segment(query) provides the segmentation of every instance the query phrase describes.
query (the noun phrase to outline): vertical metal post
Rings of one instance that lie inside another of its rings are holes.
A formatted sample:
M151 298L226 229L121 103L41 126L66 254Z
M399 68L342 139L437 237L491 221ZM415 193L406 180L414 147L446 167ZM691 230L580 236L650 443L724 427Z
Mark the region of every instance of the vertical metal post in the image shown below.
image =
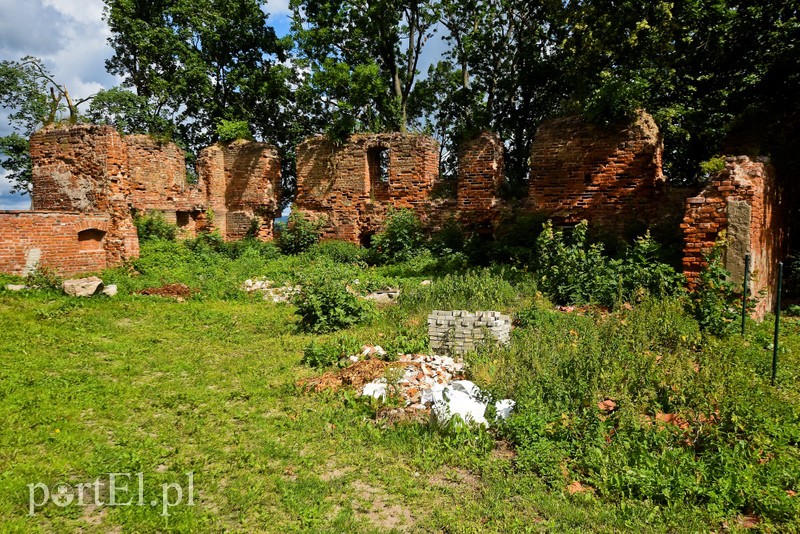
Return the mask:
M745 332L747 311L748 295L751 258L750 252L745 255L743 290L742 303L741 328L741 334L744 338Z
M780 324L781 302L783 271L783 262L779 263L776 305L775 312L775 322L773 348L772 372L771 381L771 385L774 386L776 377L779 345L779 332Z

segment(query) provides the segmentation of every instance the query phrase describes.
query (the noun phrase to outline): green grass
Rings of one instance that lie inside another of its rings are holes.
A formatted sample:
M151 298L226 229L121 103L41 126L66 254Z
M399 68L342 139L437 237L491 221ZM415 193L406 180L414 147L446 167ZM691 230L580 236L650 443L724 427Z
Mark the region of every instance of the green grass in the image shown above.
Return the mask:
M436 274L436 259L428 258L378 269L344 265L342 276L358 277L365 286L396 282L409 288L407 301L379 313L370 323L348 329L345 335L387 346L401 333L421 330L428 309L443 304L464 309L494 304L507 311L529 310L510 348L471 356L474 380L491 391L516 397L524 408L517 425L495 431L437 431L422 423L389 424L375 415L375 406L354 398L353 392L308 394L295 387L297 380L320 372L299 363L311 339L331 340L336 334L313 337L297 330L294 308L243 296L238 288L245 278L262 275L289 282L302 270L327 268L330 264L303 256L265 260L246 254L236 259L204 262L177 260L169 265L146 249L139 277L120 270L104 274L124 289L118 297L76 300L47 291L0 295L0 532L223 532L383 532L390 530L465 532L554 531L719 531L726 520L735 531L737 516L750 510L710 507L707 500L626 495L595 482L601 467L619 469L619 454L630 454L634 427L619 424L624 446L593 455L561 432L550 436L556 461L571 453L566 478L549 476L523 441L516 456L502 438L517 439L533 414L546 424L559 394L566 413L594 428L578 404L606 393L619 400L625 418L663 407L662 399L648 396L674 384L688 389L670 400L678 409L695 406L703 394L730 403L749 401L747 413L734 413L752 426L723 435L717 443L743 441L747 462L729 464L734 473L748 473L751 449L778 453L782 472L764 479L780 493L797 470L798 394L800 323L786 319L779 388L771 393L764 379L769 367L769 325L751 325L747 341L701 339L692 320L674 310L638 308L609 317L581 317L550 312L524 273L491 271L435 279L431 289L419 290L419 280ZM111 472L143 473L145 502L161 498L161 484L184 481L186 472L194 472L195 506L176 506L163 518L160 507L57 507L51 503L28 517L28 484L88 483ZM187 302L129 294L133 290L179 280L202 291ZM791 500L785 515L763 513L766 531L798 531ZM570 495L564 489L573 478L594 486L596 492ZM691 370L691 362L716 358L729 365L703 365L702 382ZM644 353L666 357L670 372L654 370ZM633 383L634 376L648 377L653 383ZM677 450L674 441L657 450ZM484 288L469 292L469 283Z

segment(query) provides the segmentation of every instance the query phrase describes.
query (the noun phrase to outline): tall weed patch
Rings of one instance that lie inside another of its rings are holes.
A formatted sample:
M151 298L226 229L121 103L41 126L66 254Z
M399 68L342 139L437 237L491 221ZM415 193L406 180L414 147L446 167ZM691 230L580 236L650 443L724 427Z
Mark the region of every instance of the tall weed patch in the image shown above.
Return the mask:
M800 410L796 402L787 402L781 391L769 387L762 368L765 352L763 346L703 335L697 321L686 312L683 300L647 300L630 311L595 317L538 310L527 312L525 326L515 331L511 346L472 359L473 373L488 377L488 387L499 395L517 398L517 410L501 430L518 448L517 467L541 475L551 486L563 488L576 480L591 487L610 500L641 499L664 505L684 503L703 507L722 517L737 513L754 513L778 522L800 518L800 507L794 495L800 480Z

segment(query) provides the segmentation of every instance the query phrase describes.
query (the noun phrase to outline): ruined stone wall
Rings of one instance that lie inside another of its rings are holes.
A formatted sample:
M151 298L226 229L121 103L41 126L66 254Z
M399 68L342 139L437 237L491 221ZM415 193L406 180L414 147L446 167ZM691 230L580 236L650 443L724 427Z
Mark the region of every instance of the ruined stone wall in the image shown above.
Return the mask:
M90 214L75 212L0 211L0 272L25 276L38 267L46 267L56 270L61 276L100 270L107 267L106 240L110 227L110 216L106 214Z
M576 223L583 219L613 231L622 231L627 225L644 226L663 214L662 200L664 199L662 165L663 143L656 123L648 113L640 112L632 124L604 127L590 124L578 117L560 118L543 123L537 132L531 149L529 199L531 209L553 218L558 223Z
M390 206L414 209L423 220L427 219L430 204L429 197L439 173L439 144L426 136L391 133L353 135L340 146L322 136L311 137L297 147L297 191L295 207L310 218L324 220L323 237L358 242L379 230Z
M261 222L257 236L264 240L273 239L273 219L278 216L280 199L281 169L280 158L276 149L270 144L240 140L227 144L218 144L202 149L198 159L198 174L201 182L205 185L208 205L214 214L214 225L226 239L239 239L245 236L250 229L254 218Z
M496 133L488 132L483 132L475 137L464 142L459 149L458 160L457 207L464 222L470 224L490 223L498 216L499 189L504 177L503 143Z
M777 263L782 260L785 250L786 235L781 194L776 181L774 170L767 160L752 161L745 156L727 158L725 169L713 177L699 195L687 199L682 227L684 235L683 268L690 287L695 287L706 264L704 257L711 249L724 231L726 235L725 266L731 273L733 282L740 287L743 281L745 254L750 252L752 257L750 293L757 297L763 290L764 294L759 301L755 314L758 318L774 308L777 273Z
M128 159L127 176L131 183L131 205L138 210L193 211L204 208L207 201L205 191L198 184L188 184L184 151L172 142L161 142L147 135L130 135L123 138L127 149Z
M130 213L131 184L127 177L128 163L127 146L113 127L83 124L47 128L33 134L30 140L32 164L32 207L38 211L76 211L84 213L103 213L109 216L108 228L103 243L106 254L106 265L117 265L130 258L138 256L138 238Z

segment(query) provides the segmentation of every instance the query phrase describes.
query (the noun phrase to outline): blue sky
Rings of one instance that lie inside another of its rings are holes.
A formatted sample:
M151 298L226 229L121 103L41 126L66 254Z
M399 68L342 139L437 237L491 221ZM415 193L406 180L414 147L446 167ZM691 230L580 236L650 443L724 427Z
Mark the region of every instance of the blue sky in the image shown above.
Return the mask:
M54 75L55 79L65 84L72 95L78 98L88 96L102 89L118 85L120 80L105 71L104 61L113 55L107 43L109 29L102 19L104 3L100 0L0 0L0 60L17 60L27 55L41 58ZM270 23L279 35L285 35L289 29L289 0L268 0L267 9L270 14ZM30 197L10 194L10 184L4 176L0 176L0 210L19 209L30 209ZM437 59L446 48L438 34L429 42L419 67L420 72L427 72L428 65ZM11 130L4 111L0 109L0 135L7 135Z

